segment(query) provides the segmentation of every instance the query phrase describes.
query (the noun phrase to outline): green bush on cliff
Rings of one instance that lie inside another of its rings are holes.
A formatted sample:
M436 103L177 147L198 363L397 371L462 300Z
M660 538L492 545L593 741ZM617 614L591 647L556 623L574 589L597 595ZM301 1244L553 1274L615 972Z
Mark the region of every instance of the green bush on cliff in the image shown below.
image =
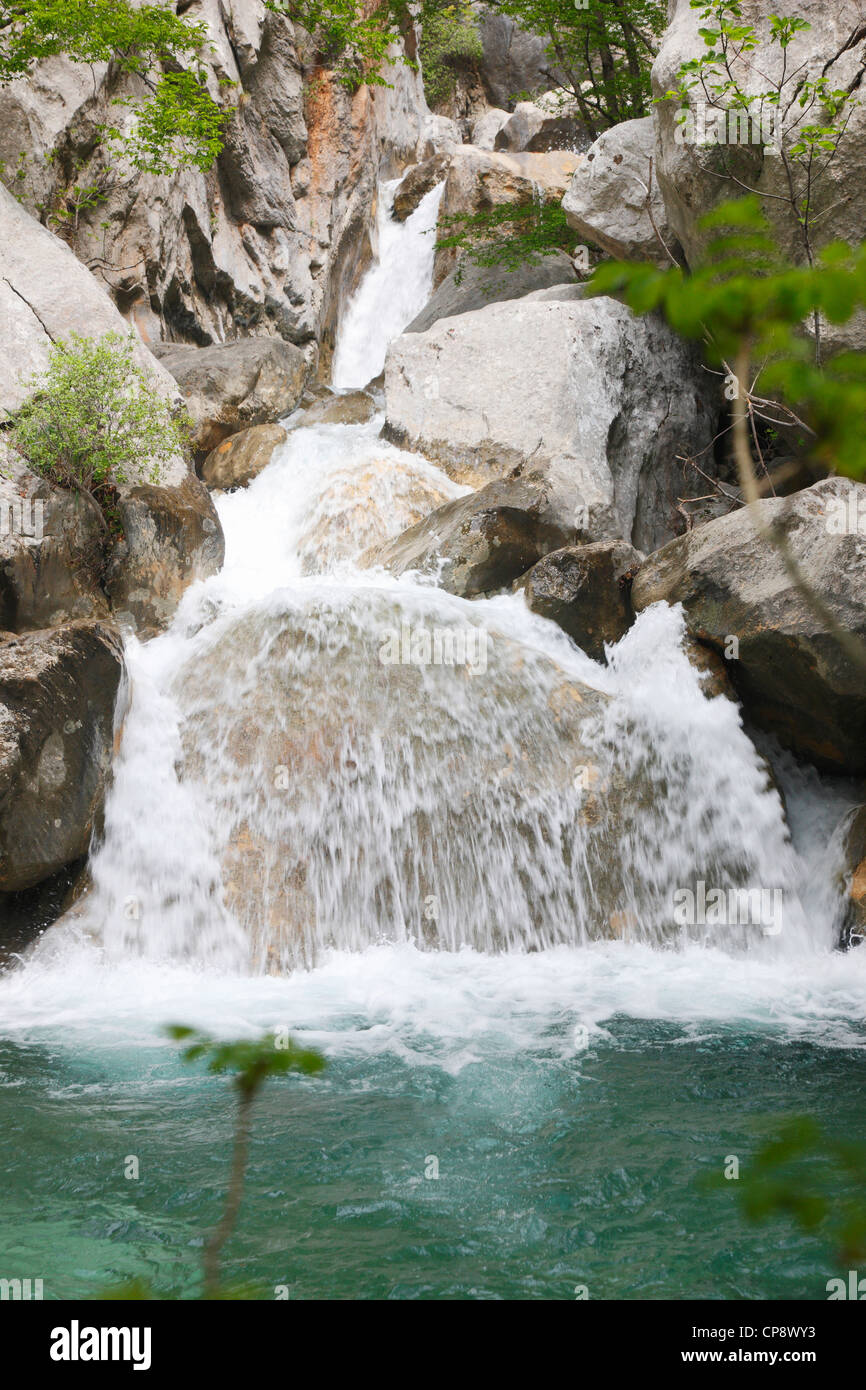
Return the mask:
M6 439L32 469L60 486L87 492L103 505L115 485L127 481L131 471L152 482L158 479L160 467L184 448L186 428L134 359L135 336L110 333L97 340L77 335L51 344L48 367L42 375L31 378L32 394L14 415Z

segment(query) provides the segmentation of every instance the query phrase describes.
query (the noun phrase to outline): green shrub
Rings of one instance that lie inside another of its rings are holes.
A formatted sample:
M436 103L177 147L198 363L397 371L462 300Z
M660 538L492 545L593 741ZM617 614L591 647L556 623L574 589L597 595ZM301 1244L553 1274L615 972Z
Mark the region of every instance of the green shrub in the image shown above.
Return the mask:
M160 467L185 448L187 429L185 421L172 414L171 406L154 388L154 383L134 361L135 336L109 332L98 340L78 335L52 343L48 367L42 375L31 378L32 394L13 417L7 440L31 468L57 485L90 493L102 504L106 493L129 479L130 472L144 481L158 482Z

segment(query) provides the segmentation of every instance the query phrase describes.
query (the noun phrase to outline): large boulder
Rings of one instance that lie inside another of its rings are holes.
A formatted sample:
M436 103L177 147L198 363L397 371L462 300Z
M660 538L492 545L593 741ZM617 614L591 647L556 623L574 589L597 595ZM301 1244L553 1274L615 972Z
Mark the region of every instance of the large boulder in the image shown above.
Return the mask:
M163 344L156 349L161 361L178 383L193 421L193 446L200 453L209 454L227 437L251 426L275 422L295 409L302 396L307 373L307 364L303 354L296 346L277 338L249 338L202 348L187 345Z
M114 710L123 671L122 649L112 629L103 623L74 623L9 639L0 643L0 894L31 888L87 853L93 831L99 824L113 745Z
M409 570L436 575L440 587L469 599L505 588L546 553L574 536L573 528L563 527L551 509L545 489L517 481L502 480L441 506L405 532L364 555L360 563L383 565L399 576Z
M460 268L449 273L434 292L426 305L403 332L409 333L425 332L440 319L456 316L482 308L492 303L523 298L527 294L556 286L577 284L573 263L563 251L541 256L534 264L526 263L514 269L498 266L485 266L468 259Z
M270 463L274 452L287 438L287 431L281 426L273 424L253 426L227 438L205 458L201 470L202 479L209 488L225 490L246 486Z
M19 633L54 626L78 619L108 616L108 603L101 586L107 527L97 504L86 494L56 487L27 468L17 454L0 444L0 631Z
M620 259L648 260L667 267L679 251L675 233L668 224L664 202L655 173L655 130L652 116L623 122L607 130L594 142L574 174L562 203L567 222L579 236L595 243L611 256Z
M713 233L698 227L699 218L721 201L740 195L741 189L729 178L719 176L727 166L740 181L760 192L776 243L784 257L802 263L805 257L802 234L797 218L788 204L788 168L774 146L769 119L766 124L767 147L762 148L760 122L753 123L746 140L737 129L727 143L702 143L699 102L703 102L704 126L715 130L715 118L698 83L690 93L691 129L677 126L677 100L660 100L655 107L658 179L667 209L668 220L691 265L699 259ZM768 43L771 19L778 9L773 0L751 0L743 6L743 22L755 23L760 39L759 47L731 57L731 76L748 96L767 90L785 63L791 78L786 94L792 103L785 119L814 124L819 117L808 103L803 109L792 101L798 83L824 77L830 90L858 88L861 77L862 6L852 3L828 5L822 0L800 0L795 13L809 23L784 50ZM839 149L818 180L812 177L811 206L815 219L814 240L817 245L839 238L858 243L866 237L866 208L861 193L866 172L866 107L855 101ZM658 99L677 86L679 65L706 51L699 33L703 21L689 0L672 0L670 24L664 33L652 71L653 91ZM794 168L794 181L804 190L803 176Z
M510 112L496 107L486 107L475 119L472 123L469 142L475 147L480 149L493 150L495 146L496 136L510 118Z
M518 102L513 112L497 131L492 145L495 150L518 152L545 152L553 150L581 150L588 144L585 127L580 118L576 103L566 99L562 93L547 92L534 102L526 101Z
M516 469L524 476L540 472L560 497L562 512L587 540L620 537L648 553L674 536L685 524L677 506L684 489L682 457L697 456L711 441L717 416L697 354L656 317L635 317L617 301L601 298L575 301L512 301L440 321L425 333L404 334L391 345L386 362L386 435L394 442L425 454L462 482L477 486Z
M736 686L753 721L775 733L785 745L827 769L852 775L866 773L866 676L823 617L816 614L798 584L792 579L780 550L759 534L747 508L692 529L647 559L634 581L631 599L637 611L655 602L682 603L691 635L725 655ZM763 500L758 504L763 521L777 526L804 581L841 628L866 642L866 486L846 480L830 478L788 498Z
M471 146L461 146L452 156L439 209L439 227L446 232L450 231L448 219L486 212L503 205L529 203L540 198L560 202L583 156L574 152L561 150L544 153L509 153L477 149ZM460 252L455 248L440 248L436 253L434 265L434 288L459 264Z
M617 643L630 627L634 617L630 601L630 585L645 556L624 541L604 541L581 546L569 546L548 554L534 565L517 583L532 611L555 622L594 660L604 660L605 645Z

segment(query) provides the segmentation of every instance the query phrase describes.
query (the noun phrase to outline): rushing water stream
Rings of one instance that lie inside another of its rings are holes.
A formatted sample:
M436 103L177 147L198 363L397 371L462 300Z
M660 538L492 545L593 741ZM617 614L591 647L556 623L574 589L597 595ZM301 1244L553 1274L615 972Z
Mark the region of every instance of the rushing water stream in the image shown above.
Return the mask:
M227 547L223 572L189 590L170 631L148 644L129 643L130 698L90 894L71 924L46 936L32 958L0 980L3 1258L20 1276L43 1277L47 1298L85 1295L114 1280L143 1273L167 1294L194 1294L202 1233L217 1216L227 1157L231 1102L222 1084L185 1071L158 1031L165 1022L186 1021L231 1036L282 1024L329 1055L324 1080L274 1084L260 1104L241 1230L229 1251L229 1274L303 1297L570 1297L579 1282L595 1297L821 1297L830 1270L822 1247L786 1228L756 1231L741 1224L726 1193L709 1199L696 1182L734 1152L745 1156L783 1113L805 1110L863 1138L866 951L838 953L832 834L847 796L782 758L776 764L789 816L731 702L707 699L681 648L682 618L667 608L649 609L601 667L513 596L467 603L422 580L358 566L364 552L465 490L427 461L381 441L381 417L367 425L299 427L252 485L218 501ZM438 189L403 226L390 220L386 186L379 218L380 257L347 310L333 370L336 387L363 386L381 371L387 344L423 305L429 292ZM772 912L731 928L674 922L671 894L698 881L769 892ZM124 1179L124 1156L140 1156L140 1179Z

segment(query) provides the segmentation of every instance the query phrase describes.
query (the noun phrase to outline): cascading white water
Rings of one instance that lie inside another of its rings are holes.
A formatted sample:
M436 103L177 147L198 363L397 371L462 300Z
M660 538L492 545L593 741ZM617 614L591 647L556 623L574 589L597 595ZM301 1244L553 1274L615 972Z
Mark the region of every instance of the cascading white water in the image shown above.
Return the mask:
M297 427L270 466L246 489L219 499L227 556L222 573L188 591L170 631L146 645L129 644L132 699L106 811L105 835L92 860L93 890L77 915L78 927L101 943L109 959L191 960L240 971L282 971L331 947L356 951L379 941L482 950L549 947L613 938L642 943L699 942L774 957L830 948L836 903L812 898L776 793L732 703L707 699L681 647L682 617L663 606L644 613L604 667L578 652L559 629L529 613L520 595L465 602L412 575L400 579L356 565L361 553L464 490L426 460L381 442L378 420L366 426ZM365 384L380 369L387 342L422 305L430 287L437 189L402 226L392 221L387 187L379 205L380 262L368 273L345 317L334 377L341 386ZM784 902L783 927L675 928L672 894L697 883L778 892Z
M393 199L399 180L394 180L380 189L377 218L378 261L365 276L343 319L333 363L332 382L336 389L363 387L382 372L388 345L425 306L433 273L436 222L444 184L439 184L426 194L405 223L396 222L391 214Z

